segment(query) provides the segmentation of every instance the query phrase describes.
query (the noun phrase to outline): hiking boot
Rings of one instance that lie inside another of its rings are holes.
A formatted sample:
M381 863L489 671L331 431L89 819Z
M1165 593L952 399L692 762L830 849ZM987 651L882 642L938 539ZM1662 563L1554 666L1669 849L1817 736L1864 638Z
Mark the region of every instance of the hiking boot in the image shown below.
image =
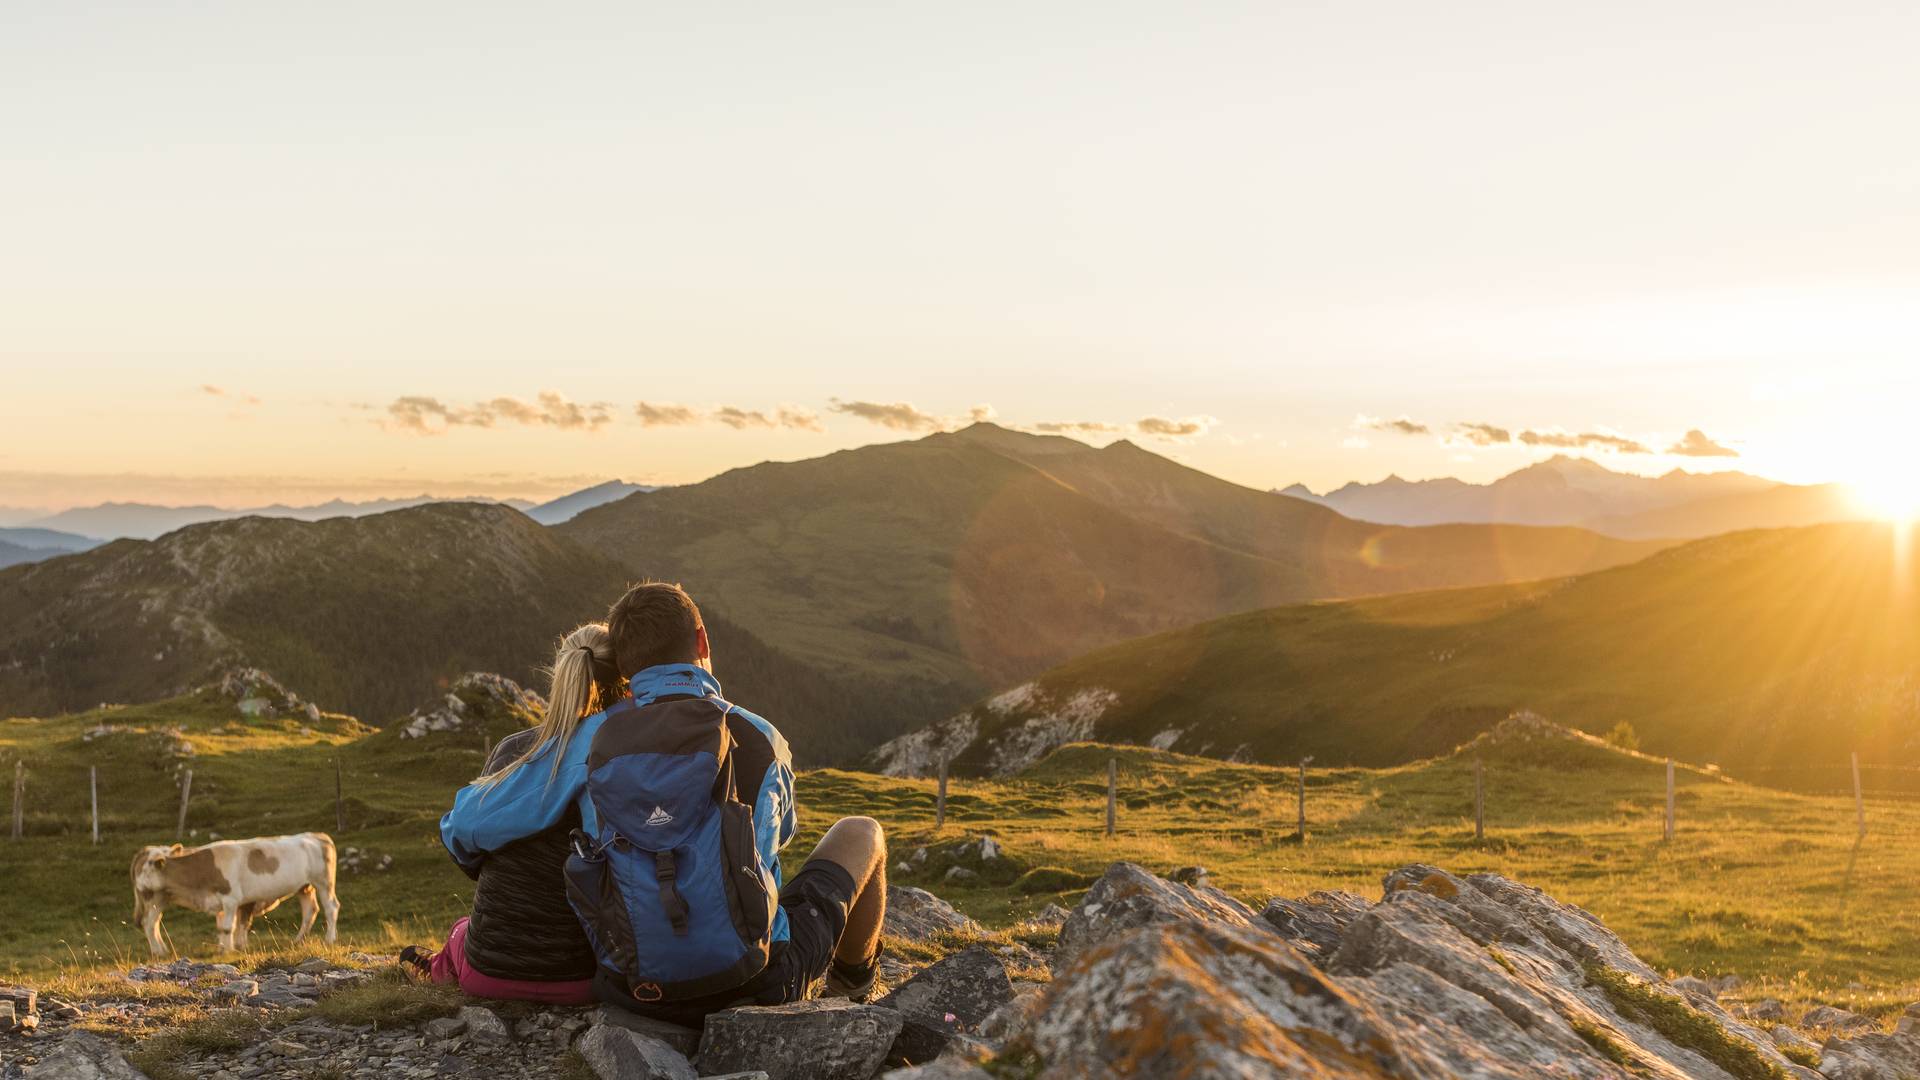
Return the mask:
M844 965L837 957L832 960L825 976L821 998L845 998L855 1003L869 1003L882 995L884 991L879 982L879 954L877 950L875 956L863 965Z
M430 974L433 951L417 945L408 945L401 950L398 959L400 964L415 968L422 974Z

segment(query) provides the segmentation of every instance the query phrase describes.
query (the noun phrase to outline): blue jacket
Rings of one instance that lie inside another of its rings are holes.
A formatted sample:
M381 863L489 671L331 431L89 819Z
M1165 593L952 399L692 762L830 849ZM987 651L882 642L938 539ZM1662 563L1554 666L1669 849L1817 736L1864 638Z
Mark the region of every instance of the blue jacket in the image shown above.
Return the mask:
M587 793L587 757L594 738L608 716L603 711L583 720L568 743L557 776L551 776L552 743L501 782L485 792L470 784L457 792L453 807L440 821L443 844L463 870L474 875L482 858L514 841L540 832L560 821L569 806L578 806L584 832L595 835L598 819ZM736 775L735 782L741 801L752 791L756 840L763 860L778 884L784 880L778 853L791 841L798 827L790 749L784 737L767 721L736 706L730 711L765 738L764 759L770 761L759 778ZM693 694L723 701L720 685L710 672L696 665L676 664L651 667L633 676L629 683L635 703L643 706L661 697ZM788 940L789 932L784 908L776 910L772 932L774 941ZM631 712L615 722L631 722Z

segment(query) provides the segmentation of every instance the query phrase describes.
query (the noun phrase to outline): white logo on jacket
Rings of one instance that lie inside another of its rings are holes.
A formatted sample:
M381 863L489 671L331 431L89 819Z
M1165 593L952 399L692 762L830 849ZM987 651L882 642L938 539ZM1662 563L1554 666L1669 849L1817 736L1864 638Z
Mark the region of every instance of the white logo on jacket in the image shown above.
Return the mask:
M655 809L645 822L645 826L660 826L668 824L674 820L673 816L666 812L663 807L657 805Z

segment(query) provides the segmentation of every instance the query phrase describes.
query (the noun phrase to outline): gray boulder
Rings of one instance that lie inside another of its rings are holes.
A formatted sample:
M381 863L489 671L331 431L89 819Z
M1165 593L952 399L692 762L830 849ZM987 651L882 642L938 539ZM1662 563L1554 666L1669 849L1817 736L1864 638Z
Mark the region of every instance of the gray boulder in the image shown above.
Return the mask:
M1670 980L1669 985L1674 989L1690 997L1701 997L1710 1000L1717 1000L1717 994L1713 986L1705 980L1692 976L1681 976Z
M1363 897L1343 891L1316 891L1301 899L1272 898L1261 913L1261 917L1307 957L1319 965L1337 949L1346 927L1371 906Z
M959 912L943 899L925 890L909 886L890 885L887 890L887 906L882 930L888 934L915 941L925 941L943 932L978 930L978 924Z
M697 1080L697 1073L686 1057L658 1039L619 1027L602 1024L591 1027L575 1046L576 1051L599 1080Z
M1831 1037L1823 1045L1819 1073L1829 1080L1906 1080L1920 1075L1920 1039L1907 1036L1870 1033L1847 1038Z
M1204 886L1196 888L1164 880L1131 863L1116 863L1095 883L1062 926L1052 965L1056 973L1066 970L1079 955L1116 934L1169 923L1214 922L1245 928L1252 926L1256 915L1249 908L1217 889Z
M891 1048L890 1059L915 1064L933 1061L959 1038L977 1034L986 1019L1015 998L1005 964L984 946L974 946L943 959L923 970L876 1003L899 1011L904 1024Z
M697 1029L683 1027L641 1015L609 1005L601 1005L588 1014L592 1024L603 1024L621 1028L660 1040L690 1059L698 1052L701 1034Z
M467 1034L478 1042L502 1043L512 1040L512 1033L503 1020L492 1010L478 1006L467 1006L460 1009L457 1017L464 1023Z
M14 1002L6 1000L0 1000L0 1033L11 1032L16 1025L16 1015Z
M76 1031L68 1034L52 1049L42 1055L39 1062L26 1070L25 1075L37 1080L149 1080L146 1074L130 1064L122 1053L111 1043L90 1033Z
M697 1059L702 1070L711 1074L758 1069L768 1072L770 1080L866 1080L878 1071L904 1024L900 1011L833 998L775 1006L749 1006L720 1011L707 1018Z
M1859 1031L1870 1030L1877 1026L1873 1020L1860 1014L1830 1006L1818 1006L1805 1013L1801 1018L1799 1026L1809 1029L1843 1031Z

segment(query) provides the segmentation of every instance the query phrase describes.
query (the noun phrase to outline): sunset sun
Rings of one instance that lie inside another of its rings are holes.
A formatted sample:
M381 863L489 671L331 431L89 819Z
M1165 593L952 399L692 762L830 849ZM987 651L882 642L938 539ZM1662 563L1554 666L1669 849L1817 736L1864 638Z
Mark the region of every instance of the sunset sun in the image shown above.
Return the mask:
M1853 487L1855 497L1863 509L1877 518L1897 522L1912 522L1920 519L1920 477L1897 463L1889 462L1882 470L1854 482Z

